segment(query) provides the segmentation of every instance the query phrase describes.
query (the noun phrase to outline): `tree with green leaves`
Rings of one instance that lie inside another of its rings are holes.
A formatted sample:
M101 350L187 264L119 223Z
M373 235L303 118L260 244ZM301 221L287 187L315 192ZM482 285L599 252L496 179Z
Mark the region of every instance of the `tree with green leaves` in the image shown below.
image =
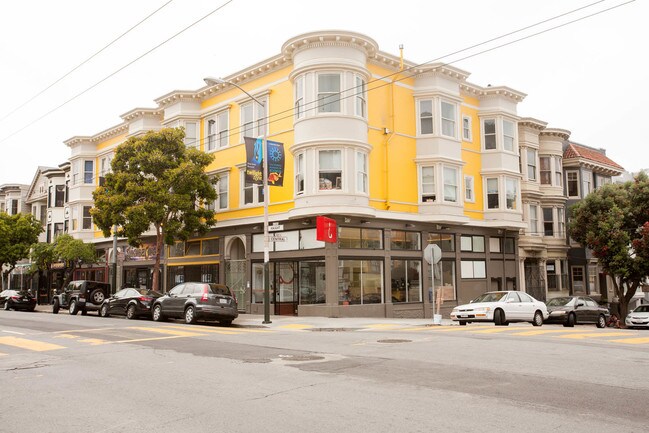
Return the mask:
M72 280L75 270L82 264L91 264L96 262L96 254L95 247L91 244L85 243L81 240L75 239L69 234L63 234L56 238L53 250L53 258L55 262L60 262L64 264L64 277L61 288L66 286Z
M612 277L616 297L619 299L620 314L622 321L627 316L629 303L640 286L645 283L649 275L649 178L642 172L633 181L622 184L611 184L603 186L590 194L571 209L572 215L569 227L570 236L582 245L590 249L608 275Z
M8 287L9 283L8 279L11 272L19 261L29 257L29 253L31 245L37 242L39 234L43 231L41 223L30 214L23 214L9 215L4 212L0 212L0 269L2 269L2 285L3 289Z
M177 240L186 240L193 234L204 235L215 222L213 211L200 205L216 200L216 193L212 181L205 171L214 157L199 150L185 147L183 128L166 128L157 132L151 131L141 136L132 137L118 147L111 165L113 171L106 175L104 185L97 188L93 194L95 205L91 212L95 223L103 232L104 236L110 237L113 227L117 227L117 235L126 237L130 245L141 246L141 236L153 228L157 247L153 276L153 290L159 290L160 254L165 244L171 245Z

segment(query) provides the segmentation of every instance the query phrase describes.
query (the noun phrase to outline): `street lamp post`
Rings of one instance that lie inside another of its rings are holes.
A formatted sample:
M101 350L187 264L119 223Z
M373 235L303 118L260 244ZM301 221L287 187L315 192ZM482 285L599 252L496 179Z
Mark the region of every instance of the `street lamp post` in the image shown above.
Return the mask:
M272 323L270 319L270 304L269 259L269 209L268 169L267 160L267 126L265 126L262 138L263 178L263 198L264 222L263 226L264 232L264 260L263 264L264 286L263 307L264 305L264 317L263 324L267 324ZM244 93L263 108L265 113L265 105L255 97L237 84L233 82L224 80L219 78L212 78L208 77L203 80L208 84L212 84L216 83L233 85Z

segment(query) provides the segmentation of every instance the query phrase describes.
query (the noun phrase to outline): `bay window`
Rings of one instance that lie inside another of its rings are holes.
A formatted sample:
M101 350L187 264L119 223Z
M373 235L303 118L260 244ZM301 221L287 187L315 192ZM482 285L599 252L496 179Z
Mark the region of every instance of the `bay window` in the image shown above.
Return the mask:
M482 123L483 125L483 136L484 148L487 150L492 150L496 149L496 123L495 119L484 119Z
M498 178L487 178L487 205L488 209L499 209L499 182Z
M357 183L356 188L357 192L364 193L368 193L368 157L366 153L362 152L356 152L356 161Z
M441 101L441 115L442 131L442 135L455 138L456 136L456 105L445 101Z
M454 202L454 203L458 201L457 192L457 169L452 167L444 167L443 171L444 177L444 201L449 202Z
M319 181L319 190L330 190L334 189L338 190L342 189L342 163L341 150L319 150L318 155L319 169L318 173Z
M185 130L185 134L184 143L186 147L198 148L200 143L199 144L198 133L197 135L198 129L198 123L196 122L187 121L184 125Z
M434 174L435 167L421 167L421 202L436 202L435 183L435 172Z
M433 132L433 100L419 100L419 118L420 134L432 134Z
M547 156L541 156L540 159L540 180L541 184L546 185L552 185L552 174L551 161L551 157Z
M527 148L527 180L536 180L536 163L537 153L535 149L531 149Z
M305 164L304 153L301 153L296 156L295 161L295 191L296 195L300 195L304 193L305 187L305 181L304 183L305 175Z
M304 77L298 77L295 81L295 98L294 113L295 119L299 119L304 117Z
M364 79L359 76L355 76L355 88L356 92L355 99L355 115L365 118L367 113L366 112L366 83Z
M518 180L511 178L505 178L506 194L506 208L510 210L517 210L518 194Z
M340 112L341 110L340 96L341 88L341 75L338 73L324 73L318 75L317 99L318 103L318 112L322 113L333 112Z
M504 150L513 152L515 148L514 146L515 142L515 124L512 122L507 120L503 120L502 125L503 123L503 146Z

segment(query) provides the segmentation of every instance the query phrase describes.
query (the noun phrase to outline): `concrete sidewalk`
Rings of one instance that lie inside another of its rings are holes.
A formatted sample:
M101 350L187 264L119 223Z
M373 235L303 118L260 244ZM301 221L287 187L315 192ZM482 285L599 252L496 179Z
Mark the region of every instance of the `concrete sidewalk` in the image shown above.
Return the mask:
M269 328L288 328L299 329L302 327L312 329L345 329L375 327L379 328L383 326L389 327L393 326L397 327L408 326L428 326L433 324L432 318L421 319L409 318L373 318L369 317L355 318L338 318L322 317L300 316L285 316L271 315L270 318L271 323L263 324L263 315L240 313L239 317L232 324L242 326L251 326ZM36 311L43 313L52 313L52 305L44 305L42 304L37 306ZM446 326L456 324L449 319L442 319L442 325ZM61 310L60 314L68 314L66 310ZM91 312L90 315L96 315L96 312Z

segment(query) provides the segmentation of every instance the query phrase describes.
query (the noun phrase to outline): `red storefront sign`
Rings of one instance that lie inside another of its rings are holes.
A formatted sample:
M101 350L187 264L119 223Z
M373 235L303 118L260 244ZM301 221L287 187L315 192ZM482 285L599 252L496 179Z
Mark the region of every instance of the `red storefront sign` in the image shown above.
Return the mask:
M337 222L333 219L322 216L316 216L316 239L320 241L328 242L333 243L337 242Z

